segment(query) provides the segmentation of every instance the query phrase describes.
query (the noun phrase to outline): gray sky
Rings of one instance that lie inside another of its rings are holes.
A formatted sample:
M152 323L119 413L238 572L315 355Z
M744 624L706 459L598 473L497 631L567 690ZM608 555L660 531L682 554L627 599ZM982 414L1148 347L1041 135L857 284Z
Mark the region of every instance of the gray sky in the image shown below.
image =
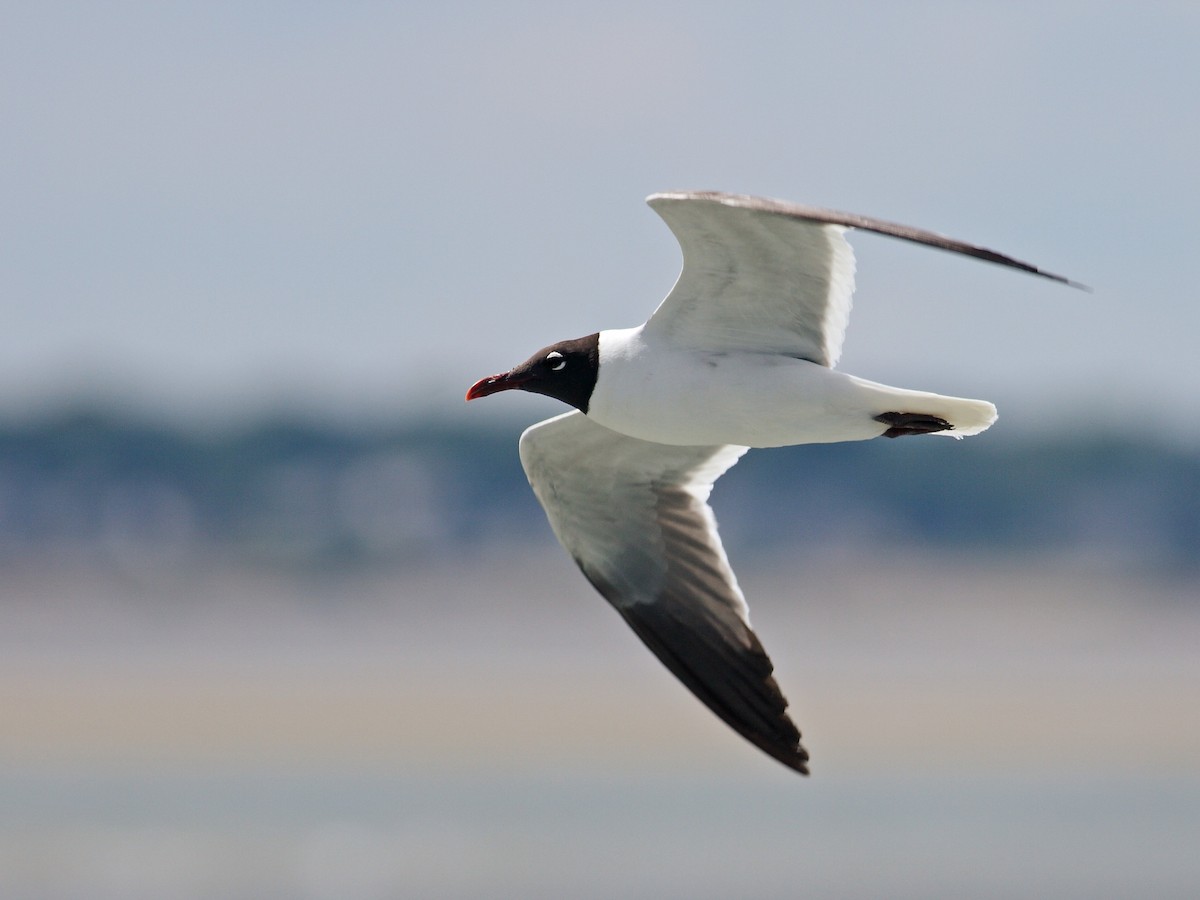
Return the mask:
M463 417L466 385L554 340L642 322L671 286L680 261L671 235L641 200L655 189L700 188L757 193L896 219L985 244L1094 285L1092 295L920 248L859 235L859 288L842 367L880 382L996 400L1004 423L1058 421L1102 412L1183 435L1200 433L1196 208L1200 199L1200 3L853 3L800 4L327 3L2 4L0 12L0 413L14 413L73 396L112 396L185 416L242 414L281 403L304 409L389 415L419 406ZM472 404L470 415L555 411L543 397Z

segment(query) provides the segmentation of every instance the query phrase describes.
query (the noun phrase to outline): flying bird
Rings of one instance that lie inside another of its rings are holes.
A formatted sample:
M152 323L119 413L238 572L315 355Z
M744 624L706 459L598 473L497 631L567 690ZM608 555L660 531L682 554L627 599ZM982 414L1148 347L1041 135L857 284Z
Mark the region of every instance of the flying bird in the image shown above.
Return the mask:
M855 256L844 234L851 229L865 230L985 260L1077 287L1084 286L1003 254L924 230L852 214L715 191L655 193L646 200L672 230L683 251L683 270L669 294L644 325L604 331L546 346L509 371L477 381L466 393L467 401L514 388L549 396L575 409L534 425L523 432L518 447L524 470L558 539L594 587L612 604L647 647L712 711L743 737L786 766L808 775L808 756L773 673L773 665L750 624L747 604L723 548L708 498L714 482L751 448L941 433L958 438L983 432L997 419L990 402L889 387L836 371L854 288Z

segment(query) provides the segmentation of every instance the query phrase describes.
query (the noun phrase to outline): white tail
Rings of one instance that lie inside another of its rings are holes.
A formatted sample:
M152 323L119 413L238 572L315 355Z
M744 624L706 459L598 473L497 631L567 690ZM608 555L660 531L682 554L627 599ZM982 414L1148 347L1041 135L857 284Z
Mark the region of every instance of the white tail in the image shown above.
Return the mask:
M948 421L954 429L934 433L956 438L980 434L997 420L997 411L994 405L987 401L941 395L928 392L908 390L866 381L852 376L847 376L848 381L856 385L862 399L871 411L872 416L887 413L904 413L929 415Z
M994 405L988 401L934 395L937 401L936 407L924 411L931 412L954 425L954 431L946 431L937 433L957 438L978 434L990 427L997 420L997 411Z

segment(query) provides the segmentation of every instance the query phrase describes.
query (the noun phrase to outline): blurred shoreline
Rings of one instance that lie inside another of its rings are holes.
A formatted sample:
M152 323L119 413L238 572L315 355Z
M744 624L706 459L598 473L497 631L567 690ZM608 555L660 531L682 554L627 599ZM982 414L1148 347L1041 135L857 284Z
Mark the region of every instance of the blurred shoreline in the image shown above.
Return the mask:
M496 546L549 547L554 541L520 467L515 446L517 424L464 426L414 417L387 428L267 418L234 431L203 434L90 409L59 416L0 425L0 572L32 566L108 566L152 582L160 573L203 572L214 563L322 575L427 564ZM805 560L836 554L963 552L983 558L1074 564L1118 574L1156 574L1188 580L1200 576L1200 450L1097 433L1065 432L958 442L937 438L781 448L751 452L714 489L713 504L730 552L797 554Z
M215 566L199 579L160 580L131 590L127 577L85 568L7 578L0 622L0 756L13 765L90 766L295 764L412 765L469 770L580 759L691 765L754 765L753 754L674 683L561 555L547 549L521 555L509 551L395 571L317 578ZM742 568L753 617L822 772L960 768L999 771L1200 772L1200 720L1180 713L1200 694L1200 615L1192 583L941 556L903 554L797 565L790 559L759 560Z

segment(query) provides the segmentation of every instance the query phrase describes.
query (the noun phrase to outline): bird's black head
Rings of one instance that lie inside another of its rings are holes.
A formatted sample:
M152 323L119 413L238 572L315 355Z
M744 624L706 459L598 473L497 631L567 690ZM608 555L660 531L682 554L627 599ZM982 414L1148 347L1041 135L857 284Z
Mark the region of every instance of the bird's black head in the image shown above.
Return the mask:
M560 342L541 349L527 360L509 371L480 380L466 392L467 401L510 389L517 389L546 395L562 401L586 413L597 377L599 360L598 343L599 334L595 333L582 338Z

